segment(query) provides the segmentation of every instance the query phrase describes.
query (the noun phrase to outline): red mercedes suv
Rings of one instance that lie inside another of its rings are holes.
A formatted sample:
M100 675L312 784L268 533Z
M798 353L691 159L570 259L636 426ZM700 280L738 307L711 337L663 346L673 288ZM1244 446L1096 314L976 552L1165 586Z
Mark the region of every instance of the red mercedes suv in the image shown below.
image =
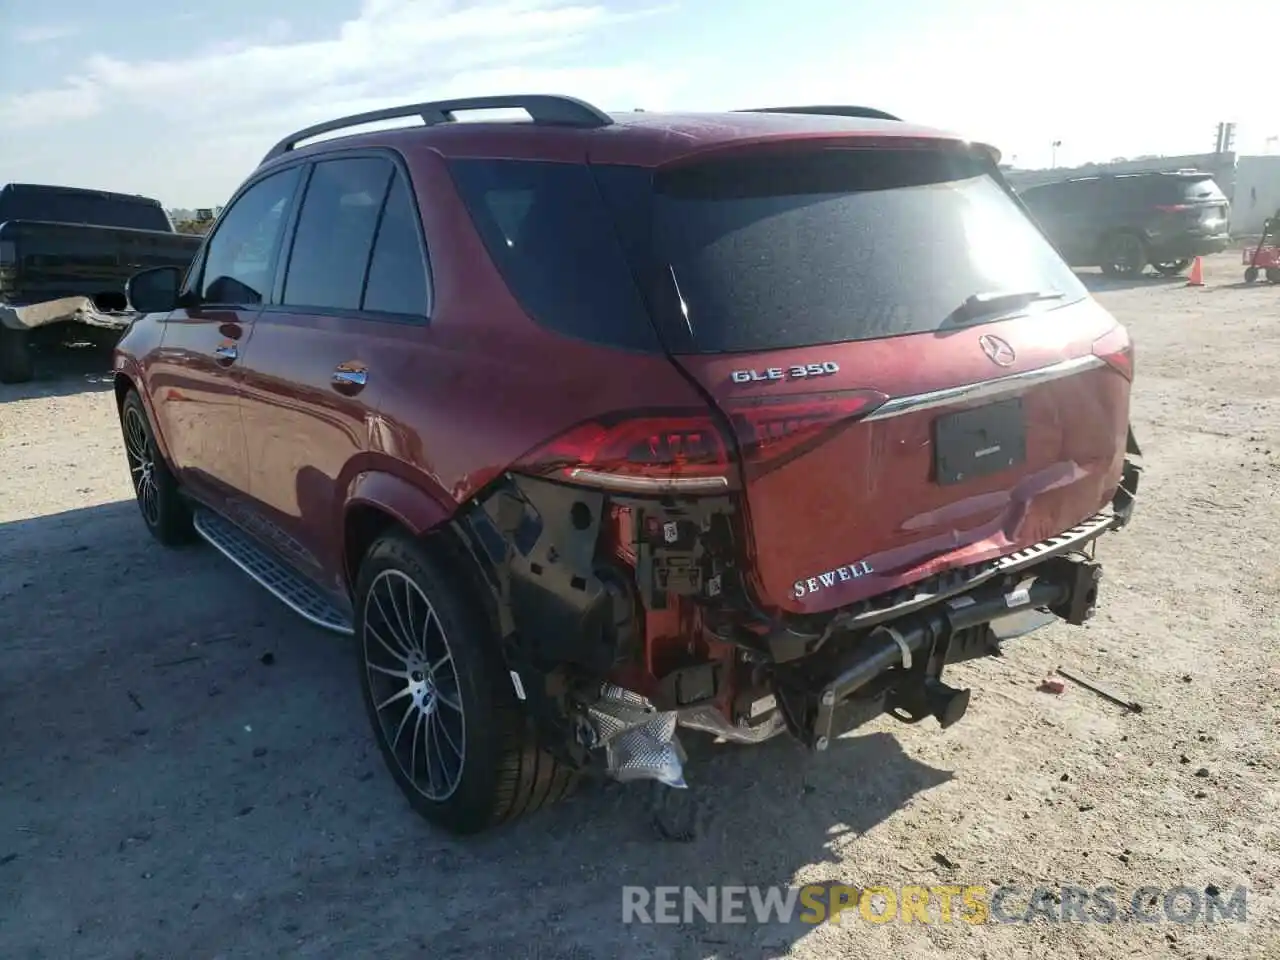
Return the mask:
M998 151L864 107L797 107L710 114L607 113L573 98L537 94L425 103L354 116L302 130L276 145L227 205L189 270L147 269L128 284L136 319L115 353L115 386L127 456L145 525L166 546L203 537L303 618L357 639L359 678L372 727L391 774L418 813L456 833L476 832L560 798L583 773L654 782L659 799L686 795L680 727L748 743L787 733L813 751L878 714L950 725L965 713L969 694L942 681L945 665L997 652L1001 643L1058 619L1081 625L1095 610L1100 574L1093 543L1130 519L1141 467L1129 420L1131 339L1056 254L997 171ZM527 119L456 120L465 110L523 111ZM393 119L400 128L352 134L350 128Z

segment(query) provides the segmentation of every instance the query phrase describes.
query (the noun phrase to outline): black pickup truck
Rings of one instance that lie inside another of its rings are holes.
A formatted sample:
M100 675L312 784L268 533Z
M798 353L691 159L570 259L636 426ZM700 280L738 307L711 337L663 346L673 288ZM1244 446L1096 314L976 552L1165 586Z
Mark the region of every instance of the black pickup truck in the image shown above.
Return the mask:
M9 184L0 189L0 383L24 382L33 376L33 353L45 347L74 340L113 345L132 318L124 293L126 279L143 268L168 265L188 266L204 238L177 232L158 201L144 197L58 186Z

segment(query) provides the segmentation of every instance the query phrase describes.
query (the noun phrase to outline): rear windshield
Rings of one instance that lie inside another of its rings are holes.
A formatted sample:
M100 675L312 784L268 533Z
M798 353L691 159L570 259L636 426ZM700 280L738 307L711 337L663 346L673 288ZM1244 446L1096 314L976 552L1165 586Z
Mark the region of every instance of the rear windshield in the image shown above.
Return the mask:
M1177 178L1177 195L1179 199L1193 201L1226 200L1225 195L1212 177L1203 178Z
M160 205L142 200L57 190L11 188L0 191L0 222L12 220L29 220L89 224L114 227L169 231L171 227L166 215Z
M668 349L677 352L714 353L763 350L889 337L938 329L973 294L1012 291L1058 292L1057 305L1086 296L1080 282L996 180L987 161L959 149L828 149L708 162L657 174L637 167L539 164L517 161L464 161L478 164L553 167L594 173L594 188L587 179L546 208L559 211L541 246L489 241L500 265L522 256L543 266L518 275L514 291L534 273L539 289L555 288L568 313L580 312L587 301L597 313L585 321L613 326L636 315L628 304L641 303ZM508 222L526 210L512 198L497 206L463 187L464 196L479 221ZM543 177L542 189L555 191L554 179L581 177L580 173ZM544 302L543 321L560 323ZM606 275L611 288L602 297ZM585 298L569 291L591 291Z

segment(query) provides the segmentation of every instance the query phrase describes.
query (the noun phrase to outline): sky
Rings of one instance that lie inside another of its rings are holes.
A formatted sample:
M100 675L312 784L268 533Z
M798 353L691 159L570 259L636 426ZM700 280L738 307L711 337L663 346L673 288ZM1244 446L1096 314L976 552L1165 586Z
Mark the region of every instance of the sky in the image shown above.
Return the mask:
M168 0L0 0L0 181L56 183L146 194L173 208L221 205L277 139L308 124L364 110L443 97L524 92L578 95L608 110L712 110L803 103L861 103L993 143L1017 166L1069 165L1124 156L1209 152L1219 120L1238 122L1236 149L1243 153L1280 152L1280 112L1275 101L1280 10L1262 3L1246 19L1198 0L894 0L888 4L843 0L269 0L221 0L187 6Z

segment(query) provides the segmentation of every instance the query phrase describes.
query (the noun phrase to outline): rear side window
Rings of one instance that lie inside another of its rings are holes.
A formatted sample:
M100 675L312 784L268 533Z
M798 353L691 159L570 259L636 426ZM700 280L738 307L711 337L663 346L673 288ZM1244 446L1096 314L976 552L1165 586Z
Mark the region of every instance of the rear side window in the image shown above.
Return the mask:
M665 337L677 349L703 353L753 351L888 337L937 330L974 294L1011 291L1057 291L1067 303L1086 296L1084 287L989 170L989 162L960 149L830 149L803 153L768 154L711 162L662 174L653 181L648 242L638 239L630 247L643 252L642 282Z
M1046 185L1022 191L1020 195L1026 205L1034 211L1057 212L1079 211L1082 206L1086 207L1095 203L1098 193L1098 185L1096 181L1074 181Z
M655 352L662 348L637 290L629 264L622 251L610 213L602 203L590 169L586 164L531 161L466 159L451 162L453 179L489 254L514 296L537 322L563 335L609 346Z
M1209 201L1227 201L1225 196L1211 176L1199 177L1168 175L1157 175L1133 178L1131 188L1145 203L1153 205L1171 205ZM1119 178L1117 183L1123 186L1126 178Z
M397 173L389 191L373 247L362 309L371 311L424 316L429 313L429 290L425 256L419 236L418 211L404 176Z
M258 181L237 198L226 212L209 241L202 271L200 298L202 302L249 306L261 304L270 292L284 225L287 221L297 184L298 168L291 168Z
M285 280L283 304L293 306L355 311L360 308L366 271L377 226L394 167L389 161L377 158L350 158L318 162L312 171L299 217Z

